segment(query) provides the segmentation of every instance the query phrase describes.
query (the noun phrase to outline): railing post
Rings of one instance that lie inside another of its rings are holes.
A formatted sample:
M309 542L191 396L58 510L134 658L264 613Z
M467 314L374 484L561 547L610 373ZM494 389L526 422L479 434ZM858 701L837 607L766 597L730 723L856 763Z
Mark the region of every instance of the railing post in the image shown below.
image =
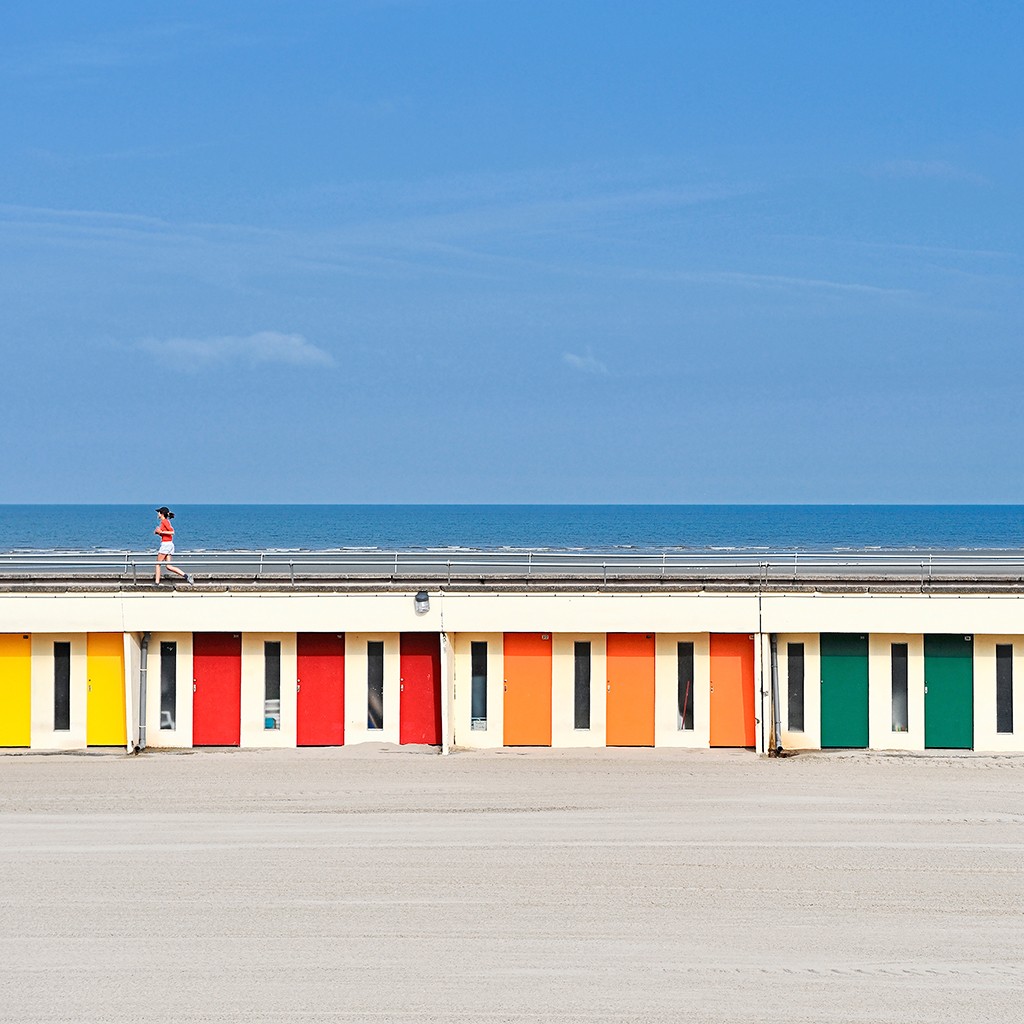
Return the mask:
M528 559L527 574L529 577L532 573L532 561L533 551L528 552Z
M293 560L289 560L290 574L290 581L293 586L295 582L294 562Z
M451 584L451 569L452 565L450 557L447 561L447 582L450 587Z

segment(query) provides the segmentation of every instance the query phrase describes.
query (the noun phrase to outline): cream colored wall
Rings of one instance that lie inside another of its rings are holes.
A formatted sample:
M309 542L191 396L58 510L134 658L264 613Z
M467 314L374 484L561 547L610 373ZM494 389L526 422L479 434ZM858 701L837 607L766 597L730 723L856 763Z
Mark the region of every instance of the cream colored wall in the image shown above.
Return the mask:
M770 718L765 712L770 709L770 662L766 656L769 652L769 645L765 643L765 635L754 632L750 637L754 642L754 679L755 753L766 754L770 733Z
M620 632L756 632L758 612L757 597L744 594L707 594L593 593L542 593L446 594L443 599L443 611L446 628L464 632L539 632L577 634Z
M190 748L192 743L193 685L194 679L192 653L193 637L191 633L153 633L150 638L147 669L147 704L146 711L147 733L147 747L160 748ZM160 729L161 642L175 642L177 646L176 653L176 689L175 728L171 730Z
M92 592L49 594L8 592L0 596L0 632L52 634L58 639L67 639L69 634L84 634L90 632L120 633L125 631L124 620L125 599L120 594ZM24 628L13 624L25 622Z
M310 594L266 591L216 593L182 590L140 594L127 590L121 593L32 594L0 594L0 632L147 632L313 632L434 631L490 633L506 631L584 633L609 632L756 632L758 599L747 594L555 593L431 593L430 610L424 617L415 614L412 593Z
M33 633L31 640L31 748L42 750L73 750L86 748L86 724L88 692L87 637L85 633ZM54 731L54 667L53 646L54 642L69 642L71 646L70 673L70 730Z
M761 597L762 620L759 626L757 595L718 593L431 593L430 610L425 617L415 615L412 593L299 594L292 592L210 593L199 590L138 594L128 590L122 592L58 594L8 593L0 595L0 632L40 633L225 631L230 632L392 632L428 630L485 633L510 631L568 633L629 632L696 633L768 633L857 632L1013 634L1024 620L1024 595L769 594Z
M449 634L454 655L453 702L454 745L465 748L490 748L501 747L503 743L503 705L504 697L503 668L503 633L465 633ZM471 646L473 642L487 642L487 726L485 730L472 730Z
M655 746L665 747L708 748L710 740L710 665L709 634L657 633L656 638L655 669ZM678 725L678 642L690 642L694 643L693 716L694 730L681 730Z
M820 749L821 692L820 643L819 634L801 633L777 634L778 681L782 747L787 750L801 750ZM804 649L804 731L793 730L789 722L788 680L788 647L789 643L803 643Z
M552 634L552 747L602 747L606 745L606 690L607 680L606 657L606 634L600 633L581 634ZM584 731L575 729L575 641L590 641L591 648L590 727Z
M922 635L890 633L871 633L869 639L869 748L883 750L924 750L924 739L924 641ZM908 647L908 731L904 733L892 731L892 666L891 647L893 643L906 643Z
M813 594L764 595L762 604L764 632L836 632L920 634L931 633L974 634L979 633L1006 634L1019 631L1024 620L1024 597L1010 594L987 595L927 594Z
M414 613L413 593L307 594L269 591L212 593L200 590L168 590L162 593L134 593L129 589L120 593L84 592L70 594L0 593L0 632L186 632L339 632L346 630L365 633L383 628L389 631L441 631L441 597L431 593L431 610L424 616ZM6 623L26 622L26 628L6 628Z
M381 742L400 743L400 635L393 633L345 632L345 744L350 745L363 742ZM367 673L367 645L368 641L384 641L383 729L371 730L367 728L368 686Z
M297 646L295 633L243 633L242 638L241 681L241 717L240 746L256 748L284 748L296 746L297 680ZM280 679L280 729L265 729L265 646L266 641L281 642Z
M133 751L138 739L138 734L140 683L140 671L141 657L140 638L134 634L123 633L124 659L126 726L126 747L129 752Z
M755 751L759 754L766 754L773 739L773 717L771 687L771 636L762 633L757 635L755 642L761 668L761 676L755 679L755 716L758 720ZM763 729L760 723L764 723Z
M455 662L451 639L448 633L442 632L440 636L440 691L441 709L441 754L448 754L454 741L453 732L453 720L454 674Z
M981 751L1011 751L1024 749L1024 658L1024 638L1020 635L974 635L974 749ZM996 732L996 644L1013 644L1012 668L1013 674L1013 733L1000 733Z

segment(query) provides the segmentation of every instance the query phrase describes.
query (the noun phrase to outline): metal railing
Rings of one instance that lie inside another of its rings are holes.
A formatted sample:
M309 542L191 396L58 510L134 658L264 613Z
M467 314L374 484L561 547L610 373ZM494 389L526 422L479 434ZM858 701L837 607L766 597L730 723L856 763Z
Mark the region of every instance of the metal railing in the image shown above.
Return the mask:
M547 579L612 580L755 579L769 582L831 578L910 579L1024 579L1024 551L914 551L854 552L674 551L630 552L570 551L470 551L461 549L416 551L273 551L189 552L176 556L175 564L203 580L211 578L260 580L417 579L430 580ZM155 560L154 552L112 551L28 552L0 553L0 580L35 580L112 578L144 582L152 576Z

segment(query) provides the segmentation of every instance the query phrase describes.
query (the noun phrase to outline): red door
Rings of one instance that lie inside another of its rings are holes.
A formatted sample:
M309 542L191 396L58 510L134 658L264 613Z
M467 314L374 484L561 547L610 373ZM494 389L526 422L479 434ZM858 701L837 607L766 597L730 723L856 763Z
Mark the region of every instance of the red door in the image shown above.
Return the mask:
M238 746L240 742L241 686L241 634L209 633L196 633L193 639L193 746Z
M424 633L402 633L400 640L400 743L415 743L437 745L441 743L440 635Z
M323 746L342 745L344 741L344 635L303 633L297 635L297 745Z

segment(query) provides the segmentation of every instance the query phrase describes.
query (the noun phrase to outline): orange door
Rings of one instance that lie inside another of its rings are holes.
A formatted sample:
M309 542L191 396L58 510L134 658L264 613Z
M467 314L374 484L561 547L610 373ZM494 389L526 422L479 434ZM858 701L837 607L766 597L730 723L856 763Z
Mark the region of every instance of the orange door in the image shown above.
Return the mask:
M503 741L505 746L525 745L550 746L552 725L552 648L550 634L505 633L504 639L504 724Z
M711 681L710 704L710 747L747 747L755 745L754 682L754 641L750 635L712 634L710 638L710 669Z
M655 640L653 634L607 634L607 746L653 746L655 733Z

